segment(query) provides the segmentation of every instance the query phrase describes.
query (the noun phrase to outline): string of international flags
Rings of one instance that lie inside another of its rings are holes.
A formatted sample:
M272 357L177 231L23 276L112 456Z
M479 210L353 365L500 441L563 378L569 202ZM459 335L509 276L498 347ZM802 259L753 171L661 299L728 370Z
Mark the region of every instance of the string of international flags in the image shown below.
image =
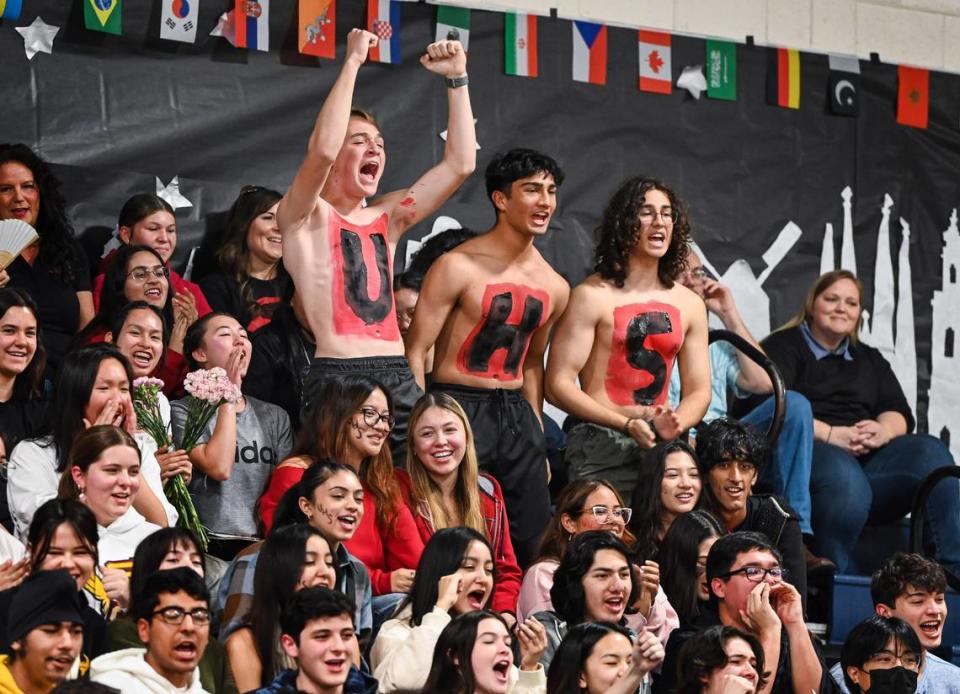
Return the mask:
M737 43L709 38L705 42L705 75L688 66L679 82L698 98L703 86L709 98L737 101ZM232 0L232 9L224 13L210 35L224 37L236 47L268 52L270 0ZM573 54L572 80L603 86L607 84L608 26L574 19L571 24ZM336 0L298 0L298 50L304 54L333 60L336 48ZM506 12L504 26L505 74L533 78L538 77L538 15ZM640 91L671 95L674 86L670 33L640 29L637 36L639 57L638 84ZM401 63L401 3L418 0L367 0L367 29L381 38L378 46L369 53L372 61L396 64ZM799 50L787 48L768 48L767 102L783 108L799 109L801 73ZM927 129L929 105L929 69L898 65L897 123ZM829 55L828 101L831 113L842 116L858 116L860 63L856 57ZM162 0L160 35L162 39L191 43L196 42L197 18L201 0ZM83 5L85 27L89 30L121 35L123 0L79 0ZM437 5L436 40L454 36L469 50L470 9L443 5L427 0ZM32 26L17 29L24 37L28 59L38 52L49 52L57 29L37 19ZM0 19L19 21L25 0L0 0Z

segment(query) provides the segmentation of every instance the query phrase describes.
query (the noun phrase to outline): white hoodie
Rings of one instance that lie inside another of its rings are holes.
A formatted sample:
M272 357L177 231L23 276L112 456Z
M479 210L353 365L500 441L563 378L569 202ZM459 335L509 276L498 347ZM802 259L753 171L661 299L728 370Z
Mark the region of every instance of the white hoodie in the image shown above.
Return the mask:
M121 563L131 561L137 546L145 537L160 529L157 525L149 522L131 506L121 517L106 527L98 525L99 538L98 545L99 562L103 565L114 562Z
M122 692L140 692L152 694L209 694L200 684L199 670L195 669L189 685L184 689L178 688L155 671L145 660L146 648L128 648L99 656L92 661L90 667L90 680L116 688Z

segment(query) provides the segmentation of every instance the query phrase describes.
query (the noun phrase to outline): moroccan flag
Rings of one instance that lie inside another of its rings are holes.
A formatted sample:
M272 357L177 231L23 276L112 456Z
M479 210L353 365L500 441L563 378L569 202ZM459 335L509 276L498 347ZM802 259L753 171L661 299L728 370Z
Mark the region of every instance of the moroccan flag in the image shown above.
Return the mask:
M638 34L639 56L639 87L640 91L668 94L672 93L671 60L671 35L667 33L644 30L640 30Z
M800 63L799 52L795 49L788 49L778 48L769 50L768 55L767 95L769 104L785 108L798 109L800 102Z
M898 92L897 123L904 125L926 129L928 125L929 83L929 70L901 65L898 68Z
M335 55L336 0L299 0L298 19L298 49L301 54L311 55L325 58L334 59Z
M573 51L573 80L602 85L606 83L607 61L607 29L605 25L582 21L573 21L572 25Z
M397 64L401 63L400 38L400 8L398 2L389 0L368 0L367 30L379 36L379 42L377 46L370 49L368 57L372 61L386 63Z
M5 20L10 20L14 21L19 20L22 10L22 0L0 0L0 19Z
M122 0L83 0L84 12L84 22L86 29L119 35L121 34L121 11Z
M716 99L735 101L737 97L736 64L736 43L712 39L708 39L706 43L706 66L707 96Z
M194 43L196 38L196 25L200 0L162 0L162 8L160 34L161 39L190 43Z
M468 51L470 28L470 9L439 5L437 9L437 19L435 41L446 40L450 38L461 41L464 51Z
M534 77L538 77L537 16L532 14L512 13L505 13L505 71L507 75Z
M269 0L235 0L234 5L235 38L234 43L236 47L252 49L260 51L269 51Z
M833 55L829 55L828 92L827 96L830 112L836 115L857 116L858 112L860 81L860 70L859 59L855 57Z

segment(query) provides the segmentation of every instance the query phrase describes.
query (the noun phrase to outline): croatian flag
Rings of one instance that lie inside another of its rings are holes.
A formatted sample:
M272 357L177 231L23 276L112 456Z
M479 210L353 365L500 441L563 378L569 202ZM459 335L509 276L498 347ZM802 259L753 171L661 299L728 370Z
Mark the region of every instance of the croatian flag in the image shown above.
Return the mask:
M369 50L369 59L378 62L396 64L401 63L400 38L400 10L398 2L391 0L368 0L367 30L379 37L379 44Z
M234 20L235 24L235 36L234 43L236 47L252 49L260 51L269 51L269 0L235 0Z
M572 25L573 43L573 80L602 85L606 83L607 61L607 29L605 25L581 21L574 21Z

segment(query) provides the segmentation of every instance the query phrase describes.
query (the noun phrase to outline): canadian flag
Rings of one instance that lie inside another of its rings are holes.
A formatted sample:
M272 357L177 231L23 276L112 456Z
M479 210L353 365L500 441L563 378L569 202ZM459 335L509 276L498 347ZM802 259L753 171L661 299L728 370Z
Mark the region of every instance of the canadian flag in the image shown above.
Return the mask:
M672 93L671 48L671 35L667 33L644 30L639 30L638 35L639 57L639 87L640 91L668 94Z

